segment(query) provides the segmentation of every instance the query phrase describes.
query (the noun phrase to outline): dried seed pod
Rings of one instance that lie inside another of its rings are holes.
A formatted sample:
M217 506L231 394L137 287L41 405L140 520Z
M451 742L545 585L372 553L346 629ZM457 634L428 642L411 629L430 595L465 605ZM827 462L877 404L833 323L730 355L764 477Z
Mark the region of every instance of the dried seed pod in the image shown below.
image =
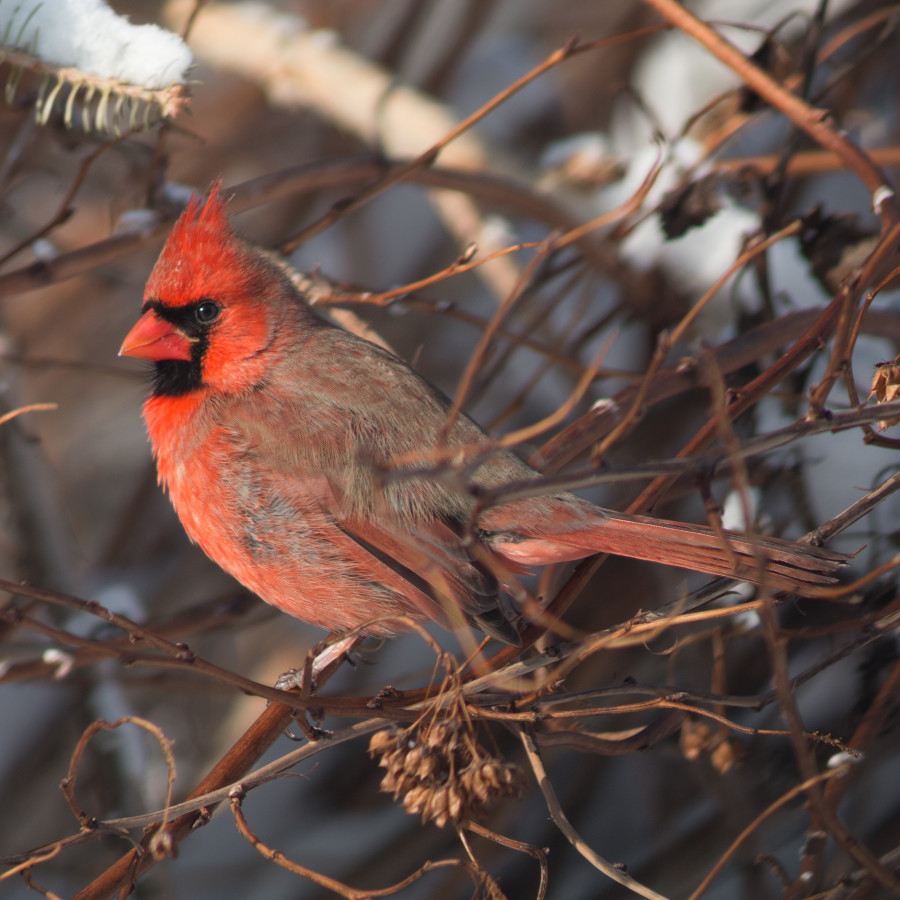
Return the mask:
M404 797L402 802L405 809L411 814L415 815L420 813L425 807L430 797L430 793L426 788L419 786L411 789Z
M500 767L492 760L480 766L480 773L485 792L489 794L494 792L500 789Z
M389 770L383 777L380 783L380 789L386 793L395 793L396 789L397 781L395 773Z
M441 720L432 724L426 735L426 741L427 745L449 756L454 752L459 742L459 729L456 723L448 720Z
M439 808L439 812L432 811L427 818L431 820L436 827L442 828L446 826L449 818L447 813L445 804L441 804ZM427 817L423 816L423 821L425 821Z
M381 789L395 798L408 813L421 816L421 820L443 827L450 823L456 824L483 811L493 799L502 796L512 796L519 792L520 773L517 768L488 754L477 742L470 721L460 716L433 720L424 727L415 726L403 729L393 726L375 733L370 740L369 749L373 756L379 756L379 765L387 770L381 781Z
M434 791L427 791L423 801L420 807L421 808L416 811L421 813L421 822L423 823L434 819L435 812L434 807Z
M483 805L489 801L490 797L490 790L483 774L483 766L477 766L466 770L464 774L465 784L471 796L478 802Z
M395 793L395 797L403 796L415 787L419 786L418 780L410 776L405 772L398 772L398 785Z
M878 404L888 403L900 398L900 356L891 361L878 364L875 368L875 372L872 383L870 396L875 395ZM900 423L900 419L893 417L881 420L877 423L879 430L885 430L889 427Z
M418 778L422 780L431 779L438 772L439 763L437 758L433 752L424 752L420 760L419 765L415 773Z
M381 784L381 789L388 793L392 793L395 799L405 795L414 784L403 771L398 769L391 769L383 778Z
M410 775L416 775L417 771L424 756L425 752L422 747L417 745L408 751L403 760L403 767Z
M447 789L448 802L447 805L447 812L449 819L455 823L460 821L465 806L463 793L459 790L451 787Z
M400 757L400 752L396 750L392 750L382 755L378 766L386 768L392 768L398 765Z
M524 774L520 767L514 764L504 762L502 765L504 792L505 796L516 797L521 796L525 781Z
M383 755L389 748L394 746L395 742L395 735L392 733L393 729L383 729L374 733L371 737L369 743L368 751L372 756L379 755Z
M430 806L431 816L430 816L438 827L443 827L446 823L448 816L449 795L446 788L441 788L433 791L431 795L431 802Z

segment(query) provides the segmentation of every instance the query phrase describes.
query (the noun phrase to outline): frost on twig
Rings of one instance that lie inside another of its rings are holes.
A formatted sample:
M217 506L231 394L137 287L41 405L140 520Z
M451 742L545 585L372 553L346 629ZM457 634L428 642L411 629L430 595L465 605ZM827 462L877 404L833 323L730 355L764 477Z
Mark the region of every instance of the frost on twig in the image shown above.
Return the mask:
M5 68L5 103L33 103L38 124L45 125L54 117L61 119L68 128L117 134L140 127L147 128L162 119L172 118L187 105L188 95L184 79L193 57L184 42L176 35L155 25L132 25L127 18L118 15L101 0L0 0L0 63Z

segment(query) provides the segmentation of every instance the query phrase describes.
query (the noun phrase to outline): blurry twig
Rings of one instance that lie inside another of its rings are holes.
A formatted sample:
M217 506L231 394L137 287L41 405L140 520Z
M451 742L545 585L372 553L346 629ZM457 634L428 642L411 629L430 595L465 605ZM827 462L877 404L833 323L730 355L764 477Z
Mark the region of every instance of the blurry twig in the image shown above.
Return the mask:
M550 253L576 242L591 232L619 221L638 209L653 185L659 172L658 166L654 165L634 194L624 203L617 208L575 228L563 235L549 238L528 265L522 274L514 290L506 297L489 325L483 332L465 367L443 429L444 437L458 417L465 403L474 377L480 366L497 329L525 288L531 276Z
M328 302L335 303L345 301L383 306L402 296L440 282L450 277L473 270L497 258L527 249L539 248L543 244L536 242L516 244L491 253L484 257L472 258L477 251L477 245L473 244L456 260L445 268L432 275L387 291L340 295L336 291L328 298Z
M620 469L609 465L599 471L593 469L573 470L564 474L507 483L495 489L485 489L477 492L482 508L537 496L557 490L572 490L657 477L677 477L703 474L709 478L734 474L734 460L750 459L789 445L803 438L821 434L836 433L857 428L878 420L884 415L900 415L900 400L891 403L835 414L816 420L801 419L779 430L750 439L735 447L733 460L727 453L718 450L649 461ZM826 531L824 525L813 533L823 543L864 515L897 488L892 478L881 487L867 495L841 514L841 526L833 519ZM493 442L466 448L476 456L488 454L497 444ZM421 469L408 472L399 472L396 477L421 477ZM443 463L438 462L431 474L439 477ZM420 453L414 460L424 462ZM414 459L410 457L403 462L408 465Z
M97 820L80 809L75 799L75 784L81 757L90 739L101 730L114 730L125 724L134 724L147 731L155 738L163 752L168 772L166 792L166 811L170 807L173 786L175 778L175 761L172 751L172 744L157 725L143 718L135 716L128 716L111 723L101 720L95 721L85 729L72 754L67 774L60 783L60 788L73 814L83 827L93 828ZM167 824L164 818L163 825Z
M86 601L57 592L0 579L0 590L15 595L27 596L39 601L87 613L126 632L131 645L130 649L124 649L112 642L107 643L82 637L47 624L12 607L0 610L0 618L12 624L22 624L57 641L65 646L74 646L101 653L109 657L121 658L123 662L176 668L196 671L252 694L280 703L294 702L291 694L259 684L197 656L185 643L168 641L152 629L141 626L124 616L111 612L95 601ZM149 654L133 649L141 640L160 654Z
M164 845L173 848L199 824L205 824L216 804L222 801L259 758L276 740L294 716L294 709L281 703L272 703L257 719L200 782L188 798L188 802L218 791L217 800L205 800L201 809L178 814L174 808L155 818L154 822L166 821L172 815L179 815L166 826L153 829L143 837L140 848L126 854L77 894L75 900L104 900L121 891L127 891L140 874L156 862L157 858L147 851L151 847ZM317 684L322 685L342 664L342 658L330 661L326 668L315 673ZM317 753L322 747L318 743L310 745ZM303 748L309 756L309 748Z
M59 406L55 403L36 403L16 408L0 415L0 426L23 414L39 411L43 411L56 410Z
M810 832L825 831L860 865L866 868L880 885L893 893L900 893L900 882L891 871L880 863L875 855L849 831L830 806L824 802L816 760L810 748L798 702L791 685L787 648L788 638L781 627L775 612L771 595L764 594L760 614L772 671L772 676L781 712L789 727L790 738L798 768L804 780L811 813ZM796 883L799 888L807 882L817 867L822 841L812 841L806 845L800 874Z
M638 383L622 389L608 402L590 411L544 444L530 459L531 464L543 472L552 472L570 463L616 426L623 416L622 410L633 406L636 393L641 389ZM769 354L798 339L816 320L824 308L816 308L786 314L775 320L756 327L749 332L709 350L723 374L733 373L752 362L762 360ZM644 406L648 409L656 404L699 386L699 368L696 359L690 358L681 361L678 365L661 370L645 390ZM900 316L870 309L863 321L863 332L891 338L900 348Z
M82 162L76 175L69 186L55 213L48 222L36 231L20 241L0 257L0 266L40 239L45 237L56 228L63 224L70 218L74 211L72 204L75 197L86 177L91 167L106 151L130 138L143 129L138 128L127 131L110 140L103 143L89 154Z
M866 752L882 730L888 717L896 708L896 701L900 691L900 663L895 662L880 687L875 697L865 711L861 720L849 740L850 746L860 753ZM824 803L836 812L839 805L850 786L852 778L850 773L843 778L829 783L824 789Z
M874 208L882 217L883 228L886 232L900 222L900 206L891 182L869 157L855 146L846 134L834 127L826 110L815 110L797 96L786 89L724 38L675 0L643 0L673 25L696 40L738 75L746 84L808 134L824 148L837 154L860 179L872 195Z
M518 733L553 821L576 850L592 865L605 875L633 892L650 900L667 900L664 896L643 885L628 874L623 865L609 863L587 846L571 825L561 807L543 765L539 751L534 739L527 730L523 729Z
M540 879L535 900L544 900L549 885L549 874L547 862L547 848L540 848L520 841L516 841L503 835L498 834L475 822L470 821L466 823L466 829L500 845L529 855L538 861L540 868Z
M751 407L762 396L800 365L809 355L818 350L836 328L845 307L845 299L851 292L851 286L845 286L841 291L821 313L811 327L767 369L738 391L734 391L726 409L727 415L733 419ZM892 252L900 235L900 225L896 225L882 239L867 260L858 279L859 284L865 284L880 268L884 259ZM628 508L629 512L643 511L659 500L675 479L670 477L657 480L645 489ZM714 437L719 428L718 420L714 418L707 422L677 455L689 456L694 454ZM810 418L814 418L811 401Z
M242 805L244 793L240 785L230 791L229 798L233 815L239 832L262 856L294 874L310 881L348 900L372 900L372 898L385 897L397 893L435 869L451 866L460 866L471 871L470 865L463 860L455 859L436 861L426 861L417 870L397 884L382 889L366 890L352 887L290 860L280 851L274 850L264 843L250 828L243 814Z
M339 218L361 207L393 184L405 179L416 170L430 167L437 159L442 150L459 136L469 130L478 122L529 84L566 60L575 56L601 49L623 41L634 40L656 32L658 28L654 27L584 44L574 40L550 54L545 60L499 93L473 113L446 133L417 157L340 204L284 243L282 249L286 254L322 231Z
M742 830L719 860L689 897L688 900L696 900L704 893L715 878L737 851L747 838L751 836L767 818L813 786L830 779L846 777L850 766L846 763L833 769L820 773L790 789L770 805Z
M407 163L388 161L368 154L363 156L324 160L303 164L255 178L225 190L224 194L231 197L229 212L233 214L252 209L281 197L349 186L407 166ZM116 235L47 260L0 275L0 298L39 288L68 279L131 254L159 242L170 229L181 209L170 210L164 220L149 227ZM497 174L440 167L411 171L408 181L430 187L463 191L484 202L544 222L549 228L570 230L577 226L578 220L564 209L556 200L524 183ZM585 257L603 270L628 279L627 268L618 263L608 249L598 242L582 239L578 245Z
M789 177L800 177L827 173L846 169L846 161L834 152L822 150L800 151L792 155L786 164L785 175ZM768 175L776 169L781 157L775 154L769 154L750 157L729 157L712 161L711 164L715 170L723 172L738 172L745 169L753 169L763 175ZM869 148L865 152L878 166L897 167L900 163L900 146Z

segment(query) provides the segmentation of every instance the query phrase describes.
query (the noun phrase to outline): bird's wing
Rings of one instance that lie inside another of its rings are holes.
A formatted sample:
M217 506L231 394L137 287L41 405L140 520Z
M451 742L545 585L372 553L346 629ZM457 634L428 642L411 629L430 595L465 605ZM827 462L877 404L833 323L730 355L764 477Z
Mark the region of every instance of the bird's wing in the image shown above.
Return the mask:
M365 458L365 430L379 427L349 404L342 409L342 419L332 414L331 405L316 404L314 399L303 404L271 403L260 409L249 402L229 411L227 419L234 436L235 449L248 463L254 478L265 483L264 492L290 508L307 509L315 503L316 539L330 544L330 557L344 561L358 575L364 572L400 599L400 605L453 627L470 623L507 642L516 642L517 635L502 612L500 584L489 566L477 559L461 536L460 520L466 511L461 498L453 505L452 493L441 488L432 478L393 481L385 488L372 461Z
M455 629L467 625L473 625L507 643L518 643L518 635L503 612L500 582L485 561L474 559L465 543L447 523L437 520L417 524L413 533L392 515L336 516L336 526L365 553L393 573L392 586L401 587L427 600L429 616Z

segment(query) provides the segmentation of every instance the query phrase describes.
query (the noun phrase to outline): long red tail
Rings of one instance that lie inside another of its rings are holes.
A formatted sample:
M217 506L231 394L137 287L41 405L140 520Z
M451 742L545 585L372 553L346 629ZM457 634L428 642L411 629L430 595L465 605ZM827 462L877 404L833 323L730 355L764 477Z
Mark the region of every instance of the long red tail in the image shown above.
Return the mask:
M493 545L493 549L514 564L530 566L580 559L593 553L606 553L650 561L720 576L732 577L758 584L765 578L769 588L804 593L804 587L827 585L836 582L838 571L848 558L843 554L789 541L726 531L718 533L705 526L690 525L640 516L631 516L606 510L595 521L595 527L524 536L524 540Z

